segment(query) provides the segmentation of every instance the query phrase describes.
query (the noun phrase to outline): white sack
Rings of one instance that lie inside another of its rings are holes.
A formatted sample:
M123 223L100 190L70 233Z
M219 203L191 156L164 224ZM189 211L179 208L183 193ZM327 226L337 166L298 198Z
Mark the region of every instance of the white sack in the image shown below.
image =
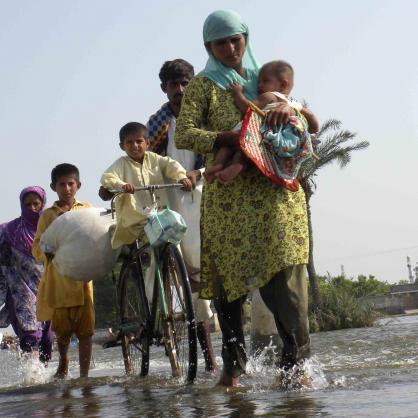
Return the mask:
M191 192L187 192L177 189L167 189L170 208L180 213L183 217L187 226L187 231L180 244L183 257L187 265L196 270L200 271L200 253L201 249L200 240L200 209L202 196L203 182L202 178L197 184L195 189ZM197 322L205 321L213 317L213 313L210 307L210 301L198 298L198 292L192 294L193 302L195 309L196 318ZM200 273L193 275L193 280L200 281Z
M187 231L180 244L183 256L186 263L194 269L200 269L200 209L202 194L203 181L199 181L192 192L187 192L177 189L167 190L170 208L175 211L180 213L183 217L187 226Z
M103 278L112 268L116 261L116 252L112 249L109 228L114 222L109 215L101 215L104 209L92 208L83 209L66 212L53 221L42 235L40 244L44 252L50 252L54 254L53 262L60 274L75 280L86 281Z

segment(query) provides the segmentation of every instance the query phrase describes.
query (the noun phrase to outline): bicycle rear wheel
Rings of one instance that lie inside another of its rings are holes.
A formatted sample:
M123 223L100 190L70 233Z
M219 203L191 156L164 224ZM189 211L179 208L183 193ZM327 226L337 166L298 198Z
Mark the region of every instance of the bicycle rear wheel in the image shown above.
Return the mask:
M163 318L163 329L167 354L168 354L173 372L173 376L185 378L189 383L195 379L197 370L197 342L196 325L190 286L186 270L182 256L176 246L172 244L167 244L162 253L163 279L163 287L168 310L167 317Z
M122 351L124 360L125 370L128 375L134 375L147 376L149 369L149 344L150 342L147 327L150 315L147 297L146 296L144 282L142 272L139 261L129 263L123 267L120 278L120 315L121 323L120 330Z

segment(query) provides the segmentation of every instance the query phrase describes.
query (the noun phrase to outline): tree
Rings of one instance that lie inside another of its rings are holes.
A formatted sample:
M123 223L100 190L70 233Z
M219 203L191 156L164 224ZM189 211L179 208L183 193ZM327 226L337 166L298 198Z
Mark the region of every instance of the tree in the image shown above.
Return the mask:
M318 280L316 274L313 256L313 239L312 220L310 204L310 200L316 189L316 185L315 178L319 169L336 162L343 168L351 161L351 156L352 152L365 149L370 145L368 141L352 142L357 134L346 130L342 130L340 121L333 119L328 119L321 127L316 139L320 142L314 147L317 158L308 159L302 165L300 172L300 182L305 194L307 210L309 237L309 256L307 269L314 307L315 308L321 308L321 297Z

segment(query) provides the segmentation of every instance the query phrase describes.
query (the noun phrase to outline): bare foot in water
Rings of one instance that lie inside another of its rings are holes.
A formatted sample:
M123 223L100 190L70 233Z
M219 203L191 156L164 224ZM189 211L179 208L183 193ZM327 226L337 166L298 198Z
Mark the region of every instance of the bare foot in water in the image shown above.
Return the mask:
M245 168L243 164L239 163L232 163L227 167L222 170L217 172L215 175L216 179L222 184L228 184L232 182L240 173L244 168Z
M304 374L298 378L298 380L297 384L302 388L312 388L312 380L311 376L307 375L308 374Z
M210 364L212 365L206 365L205 368L205 372L214 376L220 375L219 374L220 372L218 367L215 363L214 365Z
M203 175L205 179L208 183L212 183L215 180L216 176L219 171L223 170L223 165L219 164L215 164L215 165L209 168L205 171Z
M302 370L290 370L286 371L281 371L277 378L277 382L278 386L285 390L300 389L308 389L312 388L312 377L308 374Z
M58 367L56 372L54 376L55 379L64 379L67 377L68 373L69 359L67 358L60 358Z
M233 377L225 373L225 371L222 371L222 373L220 379L217 384L217 386L229 387L229 388L238 386L238 377Z

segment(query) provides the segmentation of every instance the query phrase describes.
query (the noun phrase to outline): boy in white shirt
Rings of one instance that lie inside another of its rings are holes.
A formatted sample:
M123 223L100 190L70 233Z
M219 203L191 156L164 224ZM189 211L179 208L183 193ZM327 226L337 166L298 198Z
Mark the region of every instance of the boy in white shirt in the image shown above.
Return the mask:
M143 235L143 230L146 220L143 209L151 204L149 193L134 193L135 188L151 184L163 184L171 181L181 183L184 189L190 191L193 183L187 178L186 171L178 162L168 157L164 157L147 150L149 143L147 135L147 129L143 124L136 122L129 122L121 128L119 135L120 139L120 148L127 154L114 162L104 173L101 178L101 184L106 190L121 189L129 193L121 195L116 201L117 222L115 231L112 237L112 247L116 249L125 244L130 244ZM155 191L161 206L167 205L167 197L164 190Z

